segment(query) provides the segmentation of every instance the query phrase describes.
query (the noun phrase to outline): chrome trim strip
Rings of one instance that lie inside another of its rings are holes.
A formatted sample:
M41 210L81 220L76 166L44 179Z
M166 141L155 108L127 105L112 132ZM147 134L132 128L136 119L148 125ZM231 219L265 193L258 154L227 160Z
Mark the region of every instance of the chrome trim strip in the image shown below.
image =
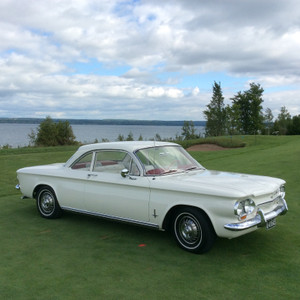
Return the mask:
M159 229L159 225L152 223L140 221L132 219L114 216L109 215L105 214L92 212L85 210L81 210L63 206L60 207L64 210L65 210L83 214L99 217L107 219L114 220L122 222L130 223L143 226L151 227L157 229Z
M285 199L281 198L281 203L272 211L268 213L264 214L262 210L258 209L257 215L253 218L244 222L238 223L232 223L224 225L224 229L225 228L232 231L236 231L245 230L254 227L254 226L261 227L265 226L266 222L278 216L279 215L285 215L288 210L288 208Z
M257 204L257 207L269 204L275 201L277 198L273 198L275 199L272 199L268 201L262 202L264 203Z
M259 204L257 204L257 207L269 204L273 202L274 202L279 199L279 202L282 197L279 195L278 196L272 199Z

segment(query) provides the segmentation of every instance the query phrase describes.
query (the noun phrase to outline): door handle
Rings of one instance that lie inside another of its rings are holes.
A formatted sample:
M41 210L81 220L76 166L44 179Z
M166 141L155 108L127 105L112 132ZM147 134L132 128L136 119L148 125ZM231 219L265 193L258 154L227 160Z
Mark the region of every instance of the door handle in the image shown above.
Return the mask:
M89 173L87 176L88 178L93 177L97 177L98 175L97 174L93 174Z

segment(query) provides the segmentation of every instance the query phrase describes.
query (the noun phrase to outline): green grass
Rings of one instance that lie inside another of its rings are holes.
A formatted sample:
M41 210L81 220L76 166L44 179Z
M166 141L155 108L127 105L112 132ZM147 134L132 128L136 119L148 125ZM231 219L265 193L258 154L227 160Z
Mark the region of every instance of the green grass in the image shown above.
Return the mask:
M20 200L20 192L15 190L16 178L15 170L25 166L66 161L77 147L18 149L10 149L0 152L0 165L1 169L0 190L0 299L237 299L298 299L300 290L300 209L299 205L300 185L300 136L286 137L247 136L241 138L248 146L243 148L213 152L195 152L191 154L206 167L212 169L253 173L281 177L287 181L287 200L289 208L288 214L277 219L277 226L268 232L263 229L233 240L218 239L210 252L204 255L193 255L178 248L172 238L165 233L76 214L66 213L61 219L47 220L39 217L33 199Z

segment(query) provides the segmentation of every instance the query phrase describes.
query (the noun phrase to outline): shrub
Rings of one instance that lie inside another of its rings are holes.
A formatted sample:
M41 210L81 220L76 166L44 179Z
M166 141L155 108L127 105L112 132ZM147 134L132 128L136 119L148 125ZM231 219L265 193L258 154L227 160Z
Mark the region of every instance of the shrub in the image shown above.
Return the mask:
M73 145L77 143L74 136L72 128L68 121L60 121L56 124L49 115L44 121L40 123L36 136L33 130L29 136L32 145L33 144L36 146L52 146Z
M245 147L246 143L240 139L238 138L234 138L230 136L231 137L218 137L202 138L190 140L177 141L175 142L179 144L185 149L194 145L203 144L214 144L227 148L234 148Z

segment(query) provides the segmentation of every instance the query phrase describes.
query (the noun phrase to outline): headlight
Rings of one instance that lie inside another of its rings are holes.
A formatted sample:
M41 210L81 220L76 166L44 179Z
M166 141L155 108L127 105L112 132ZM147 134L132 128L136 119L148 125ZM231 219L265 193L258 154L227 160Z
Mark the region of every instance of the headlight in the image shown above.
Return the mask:
M285 196L285 185L281 185L280 188L280 192L283 199Z
M235 204L234 209L234 213L238 216L240 220L244 220L247 216L253 212L256 206L253 200L251 199L245 199L247 200L237 201Z

